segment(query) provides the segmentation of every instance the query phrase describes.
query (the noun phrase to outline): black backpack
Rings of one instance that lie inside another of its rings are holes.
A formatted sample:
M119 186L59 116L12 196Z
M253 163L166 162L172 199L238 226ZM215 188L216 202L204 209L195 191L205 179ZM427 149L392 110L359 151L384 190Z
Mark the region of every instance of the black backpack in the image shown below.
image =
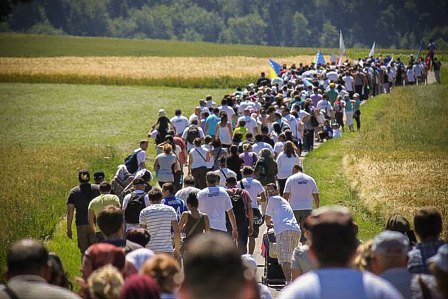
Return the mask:
M125 218L125 222L128 223L134 224L139 223L139 219L140 213L145 207L145 200L144 202L145 193L140 193L132 192L131 194L131 198L130 198L125 210L124 214Z
M242 195L243 191L242 189L238 189L233 195L229 194L232 203L233 209L237 222L241 222L246 220L247 219L246 212L246 208Z
M155 142L157 146L158 145L163 142L165 141L166 134L167 136L168 134L167 130L163 129L158 129L158 132L155 138Z
M137 154L143 150L139 150L135 152L128 156L124 159L124 163L128 172L132 174L136 172L138 168L139 165L138 164Z
M319 126L319 123L315 115L315 113L314 111L311 115L310 122L313 127L314 128Z
M192 126L188 128L186 139L188 143L193 144L193 143L195 139L200 137L200 135L199 130L197 126Z

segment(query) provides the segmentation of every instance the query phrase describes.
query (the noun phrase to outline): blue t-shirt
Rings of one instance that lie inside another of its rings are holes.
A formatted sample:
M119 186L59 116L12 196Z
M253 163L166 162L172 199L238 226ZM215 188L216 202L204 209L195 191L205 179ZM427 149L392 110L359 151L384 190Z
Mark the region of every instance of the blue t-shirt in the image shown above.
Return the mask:
M206 135L209 135L214 136L216 132L216 127L220 120L220 118L214 114L213 114L209 116L208 116L206 120L206 124L208 124L208 129L206 133Z
M165 205L170 206L175 209L177 216L179 222L181 216L183 212L188 210L185 203L181 198L173 196L170 196L163 199L162 199L161 203Z

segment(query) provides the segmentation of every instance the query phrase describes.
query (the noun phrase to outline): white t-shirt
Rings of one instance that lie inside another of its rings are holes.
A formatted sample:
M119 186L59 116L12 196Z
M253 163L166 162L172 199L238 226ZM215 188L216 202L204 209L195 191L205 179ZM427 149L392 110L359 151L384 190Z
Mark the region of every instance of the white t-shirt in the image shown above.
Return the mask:
M136 171L137 172L142 169L140 165L141 163L146 161L146 152L140 148L138 148L134 150L134 153L137 152L137 161L138 167Z
M269 197L267 206L265 214L272 217L274 232L277 235L285 231L296 231L300 233L301 231L295 217L290 205L285 199L278 195Z
M411 68L412 69L408 69L406 72L407 80L410 82L415 82L415 74L413 69Z
M284 146L284 142L279 141L275 143L274 147L274 151L278 156L283 150Z
M299 124L298 121L293 115L289 114L283 117L283 118L287 123L289 126L293 136L296 137L297 137L298 132L298 128Z
M191 124L193 120L197 120L199 125L200 121L199 116L194 113L191 115L190 114L189 120L188 118L190 124Z
M298 155L291 155L291 157L288 157L284 152L280 152L276 160L278 168L277 178L280 179L285 179L292 175L292 169L294 165L297 165L301 166L302 164L300 159Z
M208 187L201 190L198 194L199 210L204 213L208 215L210 222L210 228L222 231L227 231L226 224L226 212L233 208L230 197L226 191L226 189L220 186L216 186L212 187Z
M218 107L219 110L222 111L226 112L228 119L229 122L231 122L234 114L235 114L235 111L230 107L226 105Z
M258 155L259 155L262 149L266 148L270 150L272 154L274 151L271 145L265 142L255 142L252 147L254 152Z
M240 182L239 181L237 187L241 189L241 184L242 184L245 190L249 193L251 200L252 204L252 208L258 208L257 200L257 196L261 193L266 191L260 182L254 178L248 177L247 178L243 178Z
M286 182L284 193L289 193L289 202L293 210L311 210L313 201L313 193L319 193L318 189L314 179L310 176L300 172L289 177Z
M132 193L129 193L124 197L122 205L122 210L125 211L131 197ZM138 223L126 223L125 226L126 231L127 231L132 228L138 228L140 227ZM147 208L150 204L150 202L147 193L144 197L145 208L146 206ZM144 193L144 191L142 190L137 190L133 191L136 192L138 194Z
M179 135L180 135L184 132L185 128L189 125L189 121L185 116L179 115L181 116L175 116L170 120L171 122L174 126L176 130L176 134Z
M335 71L331 71L326 73L328 80L332 81L336 81L338 78L338 73Z
M325 268L311 271L302 275L280 292L278 299L289 299L293 298L310 299L318 298L323 299L331 298L358 299L400 299L404 297L387 281L375 275L368 272L361 272L357 270L346 268Z
M186 127L183 132L182 135L182 140L183 138L186 142L187 147L187 151L190 151L193 147L194 149L194 145L188 142L187 139L187 138L189 127ZM204 138L205 136L203 131L201 127L200 126L196 126L199 132L199 138Z
M207 168L208 162L205 160L207 159L208 149L201 147L196 147L192 149L188 152L191 154L192 158L193 161L190 161L191 165L191 169L200 168L198 167L206 166Z
M219 175L220 179L219 185L225 188L226 180L228 177L232 177L237 178L237 174L233 171L227 168L222 168L213 172L218 175Z
M345 76L341 79L343 79L346 91L351 92L349 91L353 91L353 86L354 80L352 76Z
M166 205L160 204L153 204L148 207L144 209L140 212L139 220L140 224L146 225L151 237L151 241L147 244L146 248L150 249L157 253L160 252L171 253L173 252L173 248L171 236L171 221L177 221L177 215L175 210L171 207Z
M247 123L245 123L245 128L247 128L251 134L254 134L254 128L257 128L257 122L253 117L249 116L240 116L242 117L238 118L238 123L242 120L243 120Z
M185 203L187 199L187 198L190 193L197 193L201 190L197 188L192 186L188 186L186 187L185 187L176 192L175 196L180 198L184 200Z

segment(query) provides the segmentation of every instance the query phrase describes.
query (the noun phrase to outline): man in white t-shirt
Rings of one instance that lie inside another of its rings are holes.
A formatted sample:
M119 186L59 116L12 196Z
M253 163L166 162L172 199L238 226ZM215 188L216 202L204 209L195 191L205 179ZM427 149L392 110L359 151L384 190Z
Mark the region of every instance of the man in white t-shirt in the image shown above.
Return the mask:
M166 253L170 255L174 255L176 259L180 258L180 233L176 211L170 206L165 205L160 203L163 197L161 190L160 189L154 188L148 192L148 195L151 205L144 209L140 213L139 221L141 227L146 229L150 232L151 239L146 247L152 250L156 253ZM173 231L173 239L171 237L171 228ZM174 240L174 249L173 246L173 242Z
M332 298L359 299L390 298L399 299L404 297L387 281L367 271L363 272L351 268L351 263L356 251L358 244L352 218L347 208L339 207L324 207L314 211L309 219L312 242L310 249L318 264L318 269L303 274L282 290L278 297L280 299L300 298L304 299L319 298L323 299Z
M139 221L139 214L143 208L148 207L150 204L148 196L145 193L145 181L141 178L135 178L132 183L134 191L126 195L123 200L122 207L125 217L125 227L126 231L132 228L140 228ZM136 205L129 208L133 210L127 210L130 200L139 202L144 204L142 205ZM135 209L139 209L138 211L132 211Z
M188 175L184 177L184 187L180 189L180 190L176 192L175 196L181 198L185 203L190 193L197 193L201 190L195 187L195 181L193 176L189 175Z
M352 76L351 76L349 72L346 72L345 76L341 78L344 82L345 90L351 94L354 92L354 80Z
M218 170L214 171L215 174L219 176L219 184L217 185L224 187L226 186L226 181L228 177L234 177L235 179L237 178L237 174L233 171L228 168L227 167L226 156L225 158L224 156L220 158L219 162L219 166L220 168Z
M193 143L194 139L199 138L204 139L205 135L202 129L198 124L198 120L193 120L189 126L185 128L184 132L182 134L182 138L186 144L187 146L187 152L189 152L194 147Z
M219 178L214 172L208 172L206 176L207 187L201 190L197 195L199 204L198 210L208 215L210 223L210 227L212 231L227 232L226 223L226 212L228 216L232 227L232 240L238 240L238 233L236 221L231 200L225 188L217 185Z
M139 148L138 148L134 150L134 154L136 154L137 162L138 167L137 168L135 172L132 172L128 170L130 173L134 175L137 172L142 169L146 169L146 163L145 165L146 157L146 151L148 147L149 141L147 140L141 140L139 143Z
M255 247L255 239L258 237L260 224L262 220L262 216L257 202L266 202L265 190L260 181L256 180L253 176L254 171L252 167L248 166L244 166L242 171L243 179L238 183L238 187L242 189L247 190L250 196L254 218L254 226L253 235L249 236L248 249L248 254L253 254Z
M313 208L313 200L315 208L319 208L319 192L315 180L311 176L304 174L301 166L298 166L299 172L289 177L286 182L284 191L283 195L286 200L288 200L294 212L297 222L302 226L304 219L310 215Z
M170 120L172 124L173 124L175 128L175 132L177 136L178 136L182 135L185 129L189 124L189 120L184 116L182 114L180 109L177 109L175 112L175 116Z
M263 135L259 134L258 133L255 137L255 142L252 147L253 152L254 152L258 155L260 155L261 150L265 148L269 150L273 155L274 151L273 147L269 144L263 141Z
M236 116L235 112L232 108L228 106L228 101L232 101L230 99L224 98L221 102L221 106L218 107L219 110L222 111L226 112L228 119L228 121L232 123L236 120Z
M238 123L242 120L246 121L245 122L245 128L247 128L251 134L255 134L254 135L258 133L258 125L256 120L254 119L256 118L251 117L251 111L249 108L245 108L247 109L244 109L244 115L239 118L238 119Z
M298 246L301 233L300 229L290 205L285 199L278 195L277 185L271 183L266 186L266 192L268 195L268 202L265 215L266 224L269 229L273 225L277 246L277 256L279 263L281 266L287 283L291 282L291 263L293 250Z

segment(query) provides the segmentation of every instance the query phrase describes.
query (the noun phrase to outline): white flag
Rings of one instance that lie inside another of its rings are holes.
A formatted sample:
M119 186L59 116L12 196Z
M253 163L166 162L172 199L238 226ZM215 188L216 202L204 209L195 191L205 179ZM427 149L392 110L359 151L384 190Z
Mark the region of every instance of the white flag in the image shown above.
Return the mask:
M372 57L373 58L375 51L375 41L374 41L371 49L369 53L369 57Z
M387 67L391 67L393 61L393 57L392 55L391 59L387 65Z
M342 32L340 29L340 35L339 46L340 50L339 61L338 65L341 66L343 63L343 55L345 52L346 51L343 39Z

